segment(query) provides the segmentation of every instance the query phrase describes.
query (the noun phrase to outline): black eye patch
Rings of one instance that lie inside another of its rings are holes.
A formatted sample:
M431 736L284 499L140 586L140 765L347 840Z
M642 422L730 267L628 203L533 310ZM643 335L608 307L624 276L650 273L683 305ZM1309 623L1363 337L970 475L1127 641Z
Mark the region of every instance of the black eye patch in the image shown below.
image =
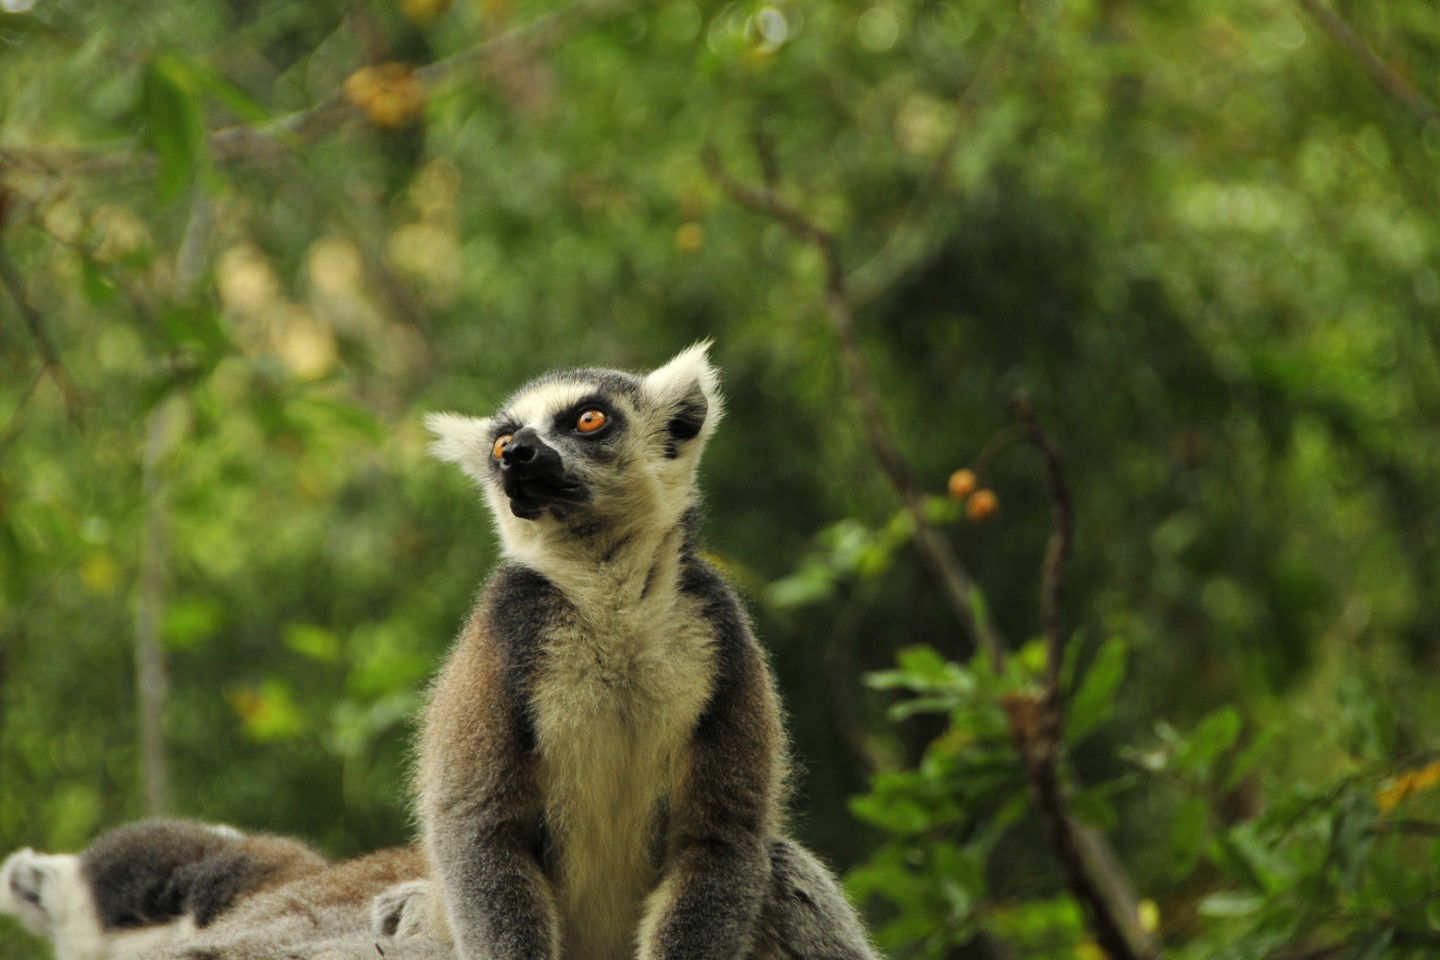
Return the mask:
M598 397L589 397L565 408L555 416L552 425L553 433L562 436L568 435L596 441L612 437L623 428L625 419L609 401ZM592 432L583 432L577 429L577 423L581 415L589 410L595 410L604 414L605 422L603 427Z

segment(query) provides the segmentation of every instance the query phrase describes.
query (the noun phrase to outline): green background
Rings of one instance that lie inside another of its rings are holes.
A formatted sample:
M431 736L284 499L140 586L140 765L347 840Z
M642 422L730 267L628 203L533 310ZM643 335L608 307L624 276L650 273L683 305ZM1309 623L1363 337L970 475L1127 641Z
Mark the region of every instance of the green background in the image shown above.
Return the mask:
M730 410L703 463L709 551L744 591L787 701L799 765L794 831L844 870L893 957L1092 957L1096 949L1032 812L997 705L1035 682L1032 651L1004 678L987 673L920 555L856 403L825 303L825 262L777 220L730 200L701 160L709 149L736 180L774 193L838 240L863 355L894 441L931 495L1014 423L1009 399L1022 389L1064 454L1078 519L1067 593L1074 687L1096 678L1064 763L1077 815L1108 835L1167 948L1182 956L1269 956L1338 944L1336 956L1422 955L1439 893L1428 783L1398 779L1435 760L1440 656L1440 114L1440 17L1428 0L1336 5L1385 82L1302 2L1166 2L595 3L237 0L102 5L46 0L0 18L0 244L8 276L0 316L0 848L81 849L98 831L144 815L133 643L146 524L157 525L171 813L306 837L344 856L411 837L405 786L414 708L496 553L483 507L465 478L426 457L425 411L484 413L531 375L572 363L645 369L710 336ZM1040 458L1022 442L991 444L979 478L1001 505L983 524L940 498L930 507L1015 650L1040 634L1040 563L1051 521ZM362 66L442 63L418 88L401 73L345 84ZM7 925L0 951L24 958L44 951Z

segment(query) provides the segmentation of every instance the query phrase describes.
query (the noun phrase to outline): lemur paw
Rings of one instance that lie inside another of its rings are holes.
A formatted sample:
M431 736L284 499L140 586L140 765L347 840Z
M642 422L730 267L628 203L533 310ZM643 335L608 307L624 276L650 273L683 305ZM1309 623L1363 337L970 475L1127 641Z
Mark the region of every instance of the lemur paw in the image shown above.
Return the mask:
M16 916L27 929L39 936L53 936L58 920L53 899L56 885L62 878L57 856L38 853L28 847L14 853L0 865L0 912Z
M431 884L426 880L415 880L395 885L378 894L372 902L371 913L372 923L371 932L381 937L404 938L424 936L426 906Z

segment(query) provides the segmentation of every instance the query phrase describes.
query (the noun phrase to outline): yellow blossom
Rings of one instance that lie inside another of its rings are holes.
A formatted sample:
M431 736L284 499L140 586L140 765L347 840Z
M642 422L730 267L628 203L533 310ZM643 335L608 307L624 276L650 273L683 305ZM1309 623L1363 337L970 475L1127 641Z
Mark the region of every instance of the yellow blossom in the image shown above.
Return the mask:
M1430 789L1440 783L1440 760L1424 767L1403 772L1387 786L1374 793L1374 802L1381 812L1389 813L1410 795Z
M414 122L423 114L425 103L424 87L408 64L394 62L359 68L344 82L343 91L346 101L361 111L370 121L378 126L395 128Z

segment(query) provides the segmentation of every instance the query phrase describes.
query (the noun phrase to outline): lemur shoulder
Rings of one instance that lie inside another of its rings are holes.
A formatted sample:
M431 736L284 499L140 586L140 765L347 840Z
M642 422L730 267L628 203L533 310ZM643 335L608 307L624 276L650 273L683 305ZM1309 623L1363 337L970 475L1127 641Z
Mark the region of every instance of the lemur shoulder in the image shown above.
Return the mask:
M506 560L487 582L434 685L422 721L417 783L425 849L442 888L431 907L447 926L462 960L538 958L681 960L759 956L872 957L864 930L827 870L781 833L788 756L780 706L765 655L733 590L698 554L696 472L701 453L722 415L718 377L701 344L644 376L594 368L551 373L521 388L489 419L432 414L436 455L460 466L479 483L491 509Z

